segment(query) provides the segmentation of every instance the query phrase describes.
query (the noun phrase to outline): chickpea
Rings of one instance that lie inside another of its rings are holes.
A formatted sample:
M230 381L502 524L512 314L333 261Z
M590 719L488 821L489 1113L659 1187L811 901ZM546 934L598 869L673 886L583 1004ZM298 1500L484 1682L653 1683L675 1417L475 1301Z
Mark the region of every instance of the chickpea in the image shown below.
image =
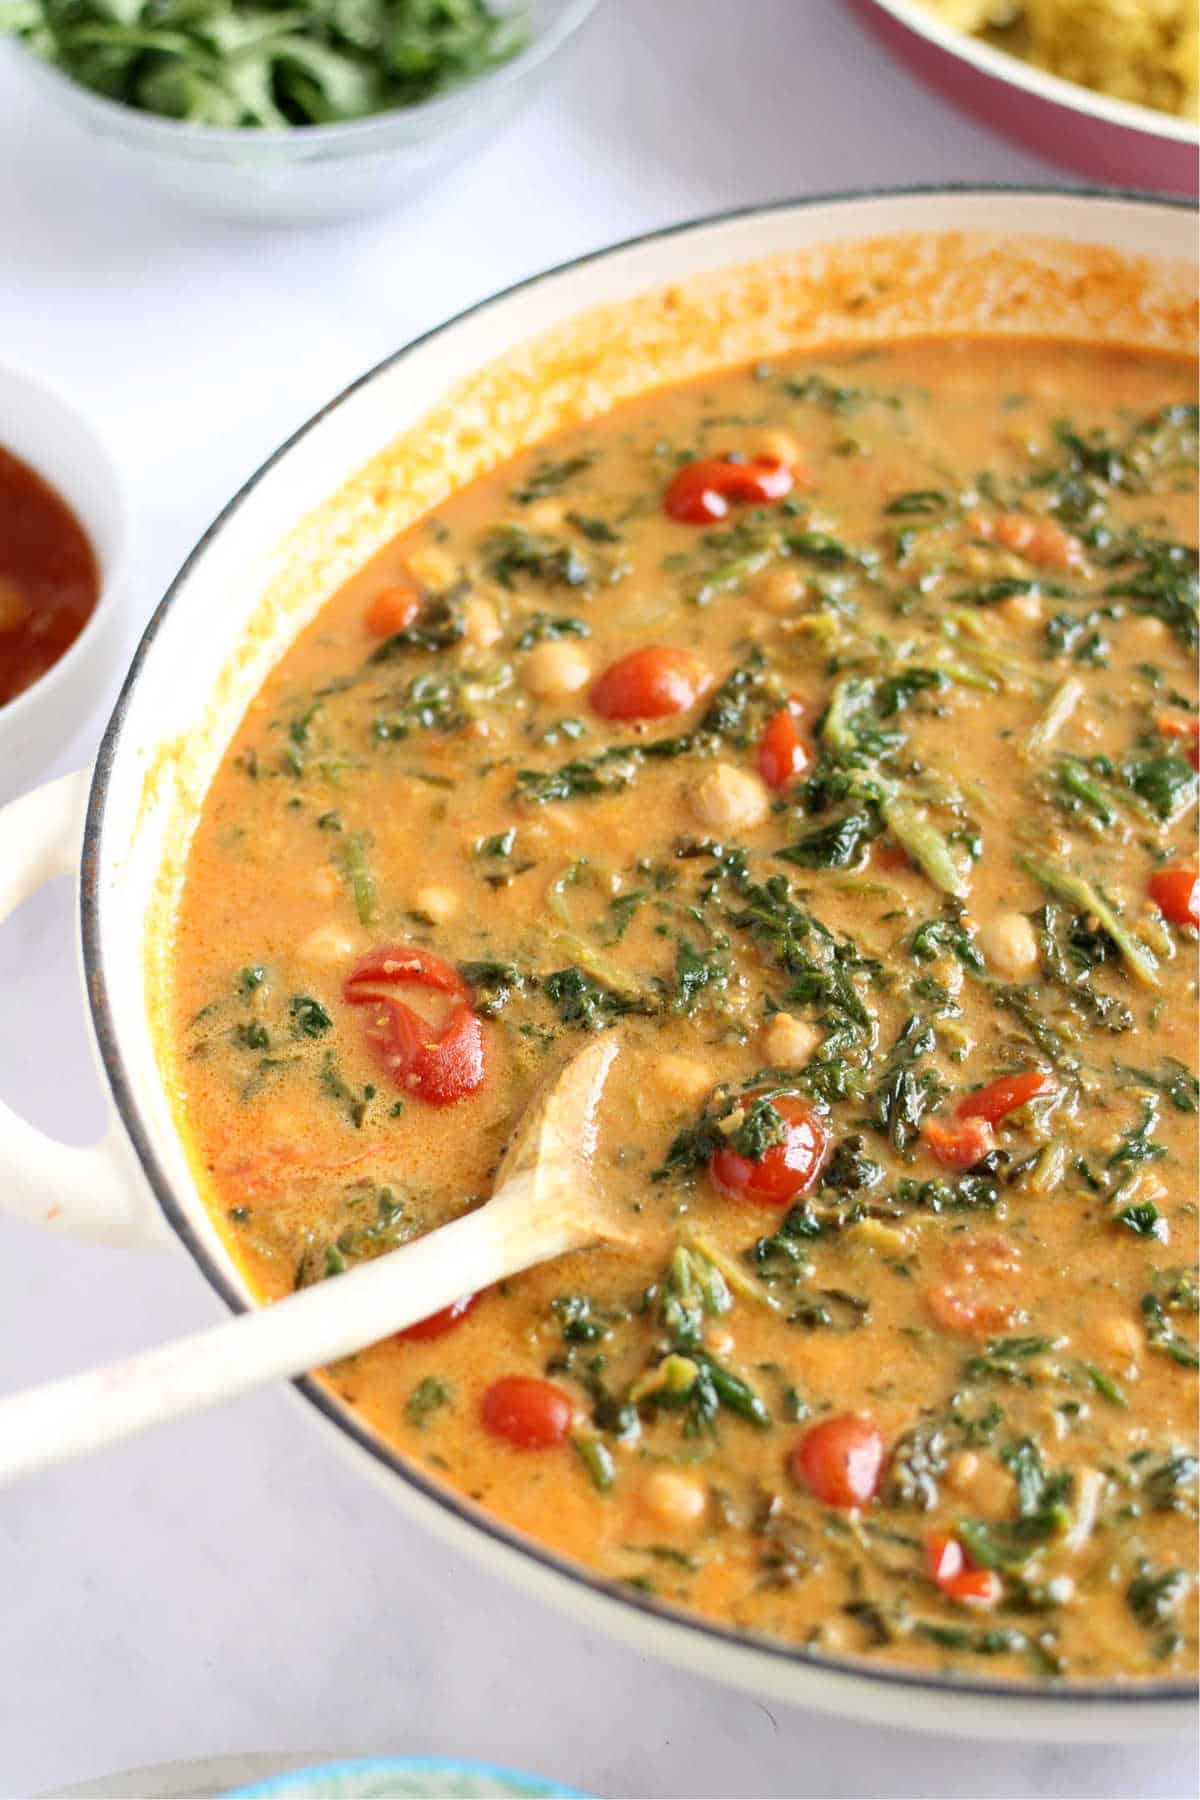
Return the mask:
M1036 593L1013 594L996 608L1006 622L1016 628L1023 629L1035 627L1042 619L1042 605L1040 597Z
M322 966L333 967L347 964L359 955L362 947L360 939L339 926L328 924L316 928L303 939L298 948L301 960Z
M669 1100L688 1105L696 1104L706 1098L713 1086L713 1075L705 1065L688 1056L673 1053L659 1057L654 1066L653 1079L661 1094Z
M1002 976L1011 980L1026 980L1036 972L1039 960L1037 938L1030 920L1023 914L1012 911L1001 911L985 921L979 928L979 945L989 966Z
M766 1022L762 1030L763 1053L771 1066L782 1068L799 1067L808 1061L822 1040L822 1033L815 1026L788 1013L782 1012L774 1015Z
M464 634L466 644L473 649L487 649L502 636L502 626L495 607L487 600L473 596L466 601L463 610Z
M418 890L414 897L413 910L435 924L445 923L457 913L459 905L458 895L451 889L430 884Z
M700 779L690 794L692 809L700 823L710 829L719 832L750 828L762 823L770 813L770 798L766 786L756 775L728 763L718 763Z
M539 643L527 656L520 676L527 689L538 698L550 699L568 696L582 689L590 679L591 665L586 652L576 643L568 641Z
M754 585L752 595L754 602L765 611L776 616L792 615L806 598L808 590L807 578L795 569L780 566L765 571Z
M802 462L804 457L804 447L796 435L784 428L767 427L754 434L749 445L750 454L755 457L772 459L793 468Z
M564 521L566 510L564 503L552 498L544 498L522 509L522 523L535 533L553 533L560 529Z
M1169 628L1163 620L1154 617L1146 616L1130 620L1125 626L1125 634L1128 639L1132 640L1136 647L1149 652L1161 649L1170 635Z
M1091 1336L1101 1355L1123 1364L1135 1361L1143 1347L1143 1335L1140 1325L1131 1317L1120 1314L1112 1314L1097 1321L1092 1328Z
M327 902L335 900L342 889L342 879L337 870L331 867L324 867L313 871L308 878L306 885L317 898Z
M433 544L416 546L406 557L407 569L423 587L435 591L447 588L453 584L458 574L458 565L455 558L443 547Z
M969 1493L979 1470L980 1458L975 1452L968 1450L960 1451L951 1461L946 1472L946 1484L958 1493Z
M666 1530L676 1530L696 1526L704 1516L708 1502L707 1487L698 1475L660 1467L647 1477L643 1490L643 1498L648 1509Z
M968 1500L971 1506L987 1517L1002 1517L1010 1507L1013 1488L1011 1476L994 1457L981 1455L972 1451L961 1451L953 1458L947 1472L946 1481L953 1491Z

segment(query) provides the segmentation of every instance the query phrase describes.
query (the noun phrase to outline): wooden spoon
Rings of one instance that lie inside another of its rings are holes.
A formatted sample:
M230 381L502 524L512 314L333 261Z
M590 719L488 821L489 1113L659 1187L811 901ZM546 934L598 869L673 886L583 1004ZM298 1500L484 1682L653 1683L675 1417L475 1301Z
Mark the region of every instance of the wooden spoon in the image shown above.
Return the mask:
M116 1363L33 1387L0 1401L0 1483L89 1453L154 1426L242 1395L268 1382L328 1364L425 1318L465 1295L566 1252L600 1242L633 1242L622 1222L609 1214L591 1176L598 1102L617 1047L615 1034L606 1034L579 1052L534 1096L509 1143L487 1204L395 1251L272 1304Z

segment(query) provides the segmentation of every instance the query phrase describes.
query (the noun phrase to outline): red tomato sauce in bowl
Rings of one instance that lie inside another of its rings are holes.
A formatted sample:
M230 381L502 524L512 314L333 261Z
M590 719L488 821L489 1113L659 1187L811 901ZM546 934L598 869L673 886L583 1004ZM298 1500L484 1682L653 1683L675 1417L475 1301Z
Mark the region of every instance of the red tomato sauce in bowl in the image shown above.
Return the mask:
M75 641L93 613L99 593L99 573L94 549L76 516L61 495L25 462L0 447L0 707L17 697L46 673Z

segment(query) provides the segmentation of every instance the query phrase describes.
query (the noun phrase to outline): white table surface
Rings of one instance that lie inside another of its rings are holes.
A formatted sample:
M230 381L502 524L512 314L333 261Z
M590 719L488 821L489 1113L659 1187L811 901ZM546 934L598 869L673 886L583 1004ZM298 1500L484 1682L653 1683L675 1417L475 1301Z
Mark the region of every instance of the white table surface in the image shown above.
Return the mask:
M766 1705L654 1664L522 1598L412 1528L313 1435L299 1401L275 1391L0 1495L0 1793L19 1796L154 1763L246 1752L459 1753L532 1768L601 1795L1179 1796L1195 1792L1195 1755L1187 1742L1126 1750L967 1745L843 1724ZM549 90L480 161L404 213L318 229L257 231L191 216L89 161L82 141L36 104L8 60L0 57L0 357L65 384L110 435L141 505L142 546L127 621L129 650L166 582L212 514L275 444L345 382L438 319L538 268L664 222L800 192L947 180L1040 181L1066 179L945 108L893 67L834 0L607 0ZM220 1304L182 1253L144 1256L78 1247L7 1222L0 1226L0 1379L6 1387L117 1354L216 1318ZM78 1142L98 1134L104 1111L87 1052L73 969L70 895L60 883L0 930L0 1091L36 1122ZM99 694L56 765L63 770L89 759L112 696Z

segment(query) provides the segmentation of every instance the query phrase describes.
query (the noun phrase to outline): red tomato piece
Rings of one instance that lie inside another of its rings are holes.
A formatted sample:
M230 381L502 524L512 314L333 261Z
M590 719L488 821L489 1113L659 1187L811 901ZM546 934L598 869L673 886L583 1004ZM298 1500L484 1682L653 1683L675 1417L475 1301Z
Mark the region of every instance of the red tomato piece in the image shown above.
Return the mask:
M793 1447L788 1460L791 1476L827 1505L848 1508L866 1505L878 1490L885 1460L885 1446L881 1434L870 1419L857 1415L842 1415L823 1421L809 1429Z
M980 1089L965 1096L959 1103L956 1110L959 1119L980 1118L993 1125L1037 1096L1054 1092L1058 1085L1051 1076L1041 1071L1031 1071L1000 1078Z
M468 996L469 990L456 968L446 960L418 946L401 943L381 947L360 960L345 982L345 998L353 1004L379 997L390 997L399 986L410 983L462 998Z
M762 457L739 462L725 458L698 460L684 465L670 482L664 502L664 511L675 521L691 524L710 524L726 517L732 504L764 504L784 499L794 486L794 474L787 464L776 458Z
M649 646L626 655L608 667L593 684L589 697L592 709L604 718L622 720L661 717L689 710L712 684L712 676L698 658L686 650L663 646Z
M966 1169L972 1167L997 1147L992 1125L986 1119L975 1117L956 1122L928 1119L921 1125L920 1134L930 1152L942 1166L951 1169Z
M726 1195L774 1207L785 1207L814 1186L828 1151L831 1138L823 1122L798 1095L778 1095L771 1103L784 1121L784 1137L769 1147L759 1162L746 1157L731 1148L718 1149L709 1160L708 1172L715 1185ZM747 1096L747 1103L757 1096Z
M1150 896L1168 921L1174 924L1200 926L1200 877L1195 870L1180 867L1161 870L1151 876L1148 886Z
M945 1278L925 1289L924 1298L932 1314L944 1329L967 1335L981 1335L1009 1330L1026 1317L1020 1304L1023 1276L1020 1250L1006 1239L990 1236L958 1243L945 1255Z
M1002 1592L1002 1583L995 1571L977 1567L971 1561L960 1541L950 1534L934 1534L928 1541L927 1551L930 1574L935 1583L946 1596L967 1605L990 1606L997 1602Z
M809 762L809 754L799 728L799 706L794 701L769 721L764 730L757 749L758 772L770 788L781 789L804 772Z
M927 1557L930 1575L940 1588L961 1574L967 1565L965 1552L959 1540L950 1534L935 1533L927 1541Z
M469 1294L394 1335L397 1341L429 1341L441 1338L457 1327L479 1300L480 1294Z
M561 1445L571 1429L573 1411L570 1397L552 1382L530 1377L507 1376L492 1384L483 1397L481 1415L485 1429L520 1449L544 1449Z
M451 964L432 953L415 946L395 945L378 949L358 964L343 987L345 1001L372 1009L364 1029L369 1049L393 1084L435 1106L448 1106L479 1090L485 1076L485 1051L482 1024L470 1007L470 990ZM441 1026L430 1025L396 995L407 985L418 986L451 996L450 1010Z
M380 591L368 604L364 617L365 628L371 636L385 638L405 630L414 622L421 609L422 602L420 594L413 584L396 583Z

